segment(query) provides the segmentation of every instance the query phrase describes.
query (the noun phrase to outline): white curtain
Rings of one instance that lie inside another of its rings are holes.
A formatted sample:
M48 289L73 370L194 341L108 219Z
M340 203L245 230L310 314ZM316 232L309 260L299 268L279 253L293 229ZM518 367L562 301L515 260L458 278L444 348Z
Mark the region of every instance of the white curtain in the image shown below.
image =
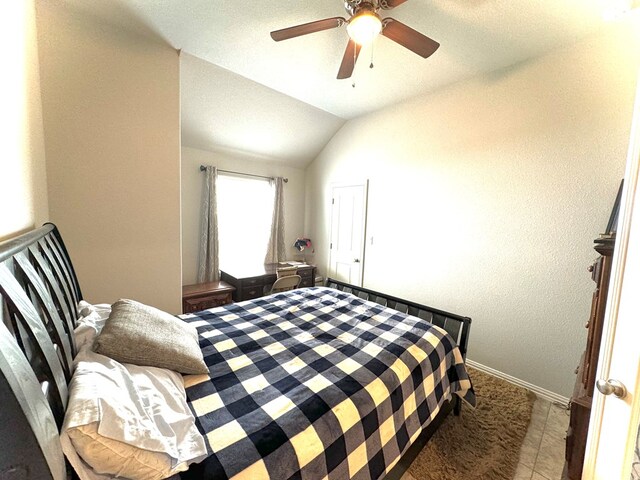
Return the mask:
M198 283L210 282L219 280L219 249L218 232L217 209L216 188L217 168L212 166L207 166L205 173L205 183L203 191L199 256L198 274L197 279Z
M284 239L284 195L283 188L284 182L282 177L278 177L272 180L275 184L274 201L274 205L269 243L265 259L265 263L277 263L286 259L286 253Z

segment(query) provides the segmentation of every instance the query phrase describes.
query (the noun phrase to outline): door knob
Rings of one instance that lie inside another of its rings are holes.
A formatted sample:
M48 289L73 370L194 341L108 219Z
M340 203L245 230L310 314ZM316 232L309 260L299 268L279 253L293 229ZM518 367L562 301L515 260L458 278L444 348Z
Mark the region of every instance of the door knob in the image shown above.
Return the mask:
M357 258L352 261L355 263L360 263L360 260Z
M626 387L620 382L616 380L611 379L607 380L598 379L596 382L596 386L599 392L605 395L613 395L621 399L625 397L627 393Z

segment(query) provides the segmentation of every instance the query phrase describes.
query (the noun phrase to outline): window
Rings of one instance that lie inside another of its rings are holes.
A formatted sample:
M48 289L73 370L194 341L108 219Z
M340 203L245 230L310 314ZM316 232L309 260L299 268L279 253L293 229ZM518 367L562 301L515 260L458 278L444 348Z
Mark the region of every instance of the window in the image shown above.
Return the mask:
M219 251L220 268L233 266L234 268L251 267L263 265L269 240L273 211L274 189L268 180L263 180L223 174L219 174L217 180L217 196Z

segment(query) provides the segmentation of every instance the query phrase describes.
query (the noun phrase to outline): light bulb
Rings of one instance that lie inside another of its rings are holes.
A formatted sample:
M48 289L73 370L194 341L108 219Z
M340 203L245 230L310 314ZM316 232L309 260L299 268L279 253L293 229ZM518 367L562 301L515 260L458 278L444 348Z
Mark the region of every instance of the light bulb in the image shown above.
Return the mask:
M377 14L368 10L363 10L351 19L347 27L347 32L351 39L360 45L365 45L371 43L382 30L382 23Z

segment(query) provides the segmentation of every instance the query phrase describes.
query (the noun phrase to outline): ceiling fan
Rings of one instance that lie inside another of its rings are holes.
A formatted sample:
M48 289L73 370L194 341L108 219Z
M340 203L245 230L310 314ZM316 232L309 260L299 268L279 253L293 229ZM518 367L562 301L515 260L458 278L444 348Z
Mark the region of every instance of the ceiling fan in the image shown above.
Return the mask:
M381 18L379 14L380 9L389 10L406 2L408 0L346 0L343 5L350 16L348 20L342 17L334 17L303 24L271 32L271 36L276 42L329 29L341 27L346 24L348 34L350 38L341 63L337 77L339 79L345 79L351 77L362 46L370 43L380 34L421 56L426 58L433 54L439 47L439 43L404 24L392 18Z

